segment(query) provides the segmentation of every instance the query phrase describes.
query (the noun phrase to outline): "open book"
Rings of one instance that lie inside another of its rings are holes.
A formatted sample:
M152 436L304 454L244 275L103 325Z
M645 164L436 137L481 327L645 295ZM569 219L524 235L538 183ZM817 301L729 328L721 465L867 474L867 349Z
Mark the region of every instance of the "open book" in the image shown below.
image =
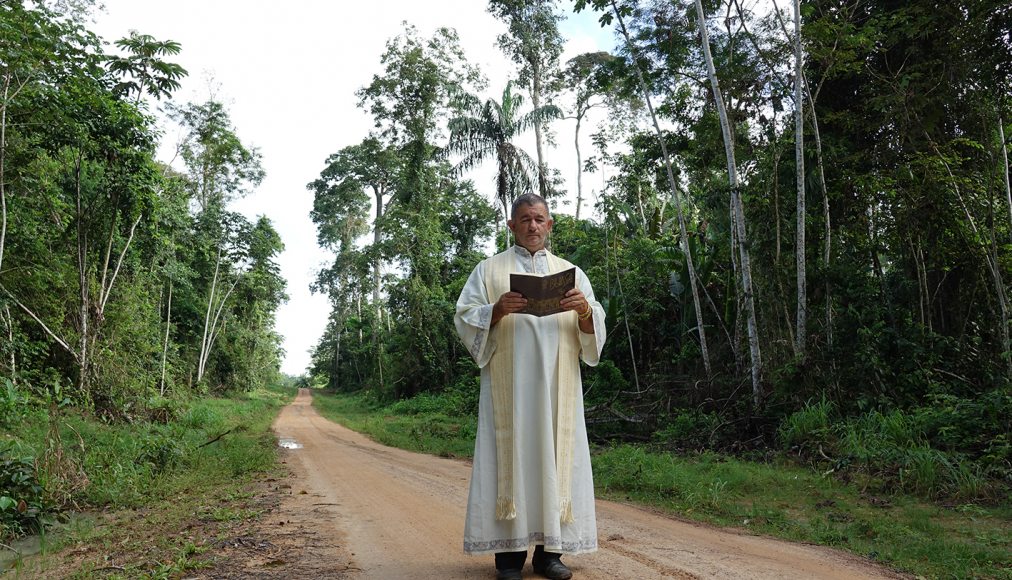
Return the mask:
M575 287L576 270L575 267L552 274L546 275L519 273L510 273L510 291L522 294L528 301L527 308L519 313L543 316L563 312L560 302L567 292Z

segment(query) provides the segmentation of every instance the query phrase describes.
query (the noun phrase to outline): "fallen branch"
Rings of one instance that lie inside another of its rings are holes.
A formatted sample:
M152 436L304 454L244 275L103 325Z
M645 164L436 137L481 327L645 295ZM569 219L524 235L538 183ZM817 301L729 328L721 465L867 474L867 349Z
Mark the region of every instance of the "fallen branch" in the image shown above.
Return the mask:
M218 435L212 439L198 446L197 449L202 448L216 442L221 439L226 435L235 431L235 428L232 428Z

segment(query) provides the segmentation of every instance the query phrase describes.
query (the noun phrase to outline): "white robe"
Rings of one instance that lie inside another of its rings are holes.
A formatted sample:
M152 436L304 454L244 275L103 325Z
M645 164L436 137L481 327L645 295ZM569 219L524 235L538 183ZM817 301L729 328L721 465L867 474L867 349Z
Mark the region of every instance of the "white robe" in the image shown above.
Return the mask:
M523 550L542 543L547 551L569 554L591 552L597 550L597 539L593 482L583 404L582 382L577 378L572 478L573 523L560 523L559 498L555 462L555 427L557 388L558 325L554 316L539 317L515 313L514 351L515 493L517 518L501 522L495 519L497 492L497 462L490 373L487 364L497 347L488 334L493 305L498 298L487 296L484 274L488 265L483 260L472 272L458 300L455 323L458 333L481 369L479 416L464 535L464 551L470 555ZM590 283L584 272L577 267L576 283L593 309L594 334L580 333L581 358L587 365L596 366L605 340L604 309L594 298ZM524 248L514 245L516 271L543 274L549 271L546 253L543 249L533 256Z

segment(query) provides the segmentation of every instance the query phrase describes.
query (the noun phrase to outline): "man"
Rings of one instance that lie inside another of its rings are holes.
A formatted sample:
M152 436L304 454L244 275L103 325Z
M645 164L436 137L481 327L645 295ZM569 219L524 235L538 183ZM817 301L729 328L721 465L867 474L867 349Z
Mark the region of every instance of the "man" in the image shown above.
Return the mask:
M526 297L510 291L509 272L547 274L568 269L573 265L545 250L545 241L554 224L544 198L530 193L515 200L508 224L517 245L477 264L457 302L455 323L458 333L481 369L479 417L465 528L464 549L469 555L494 553L498 580L520 580L529 547L534 546L533 569L547 578L566 580L573 574L561 561L561 555L591 552L598 548L590 455L584 418L579 359L596 366L605 340L604 313L583 270L576 268L576 286L559 301L564 312L542 317L518 313L526 307Z

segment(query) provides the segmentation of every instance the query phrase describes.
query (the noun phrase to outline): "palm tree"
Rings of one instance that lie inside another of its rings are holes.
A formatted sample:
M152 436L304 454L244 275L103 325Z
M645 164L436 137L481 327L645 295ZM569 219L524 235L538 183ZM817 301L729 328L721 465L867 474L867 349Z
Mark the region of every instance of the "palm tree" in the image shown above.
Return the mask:
M455 168L458 174L473 169L489 158L494 158L497 164L496 183L496 195L507 217L511 203L520 195L533 190L537 174L537 163L524 151L511 142L515 137L534 126L561 117L561 111L553 105L543 105L520 115L524 101L522 95L513 93L511 80L503 91L501 103L490 98L483 103L473 95L462 93L457 94L457 104L463 113L449 122L450 138L446 153L463 156Z

